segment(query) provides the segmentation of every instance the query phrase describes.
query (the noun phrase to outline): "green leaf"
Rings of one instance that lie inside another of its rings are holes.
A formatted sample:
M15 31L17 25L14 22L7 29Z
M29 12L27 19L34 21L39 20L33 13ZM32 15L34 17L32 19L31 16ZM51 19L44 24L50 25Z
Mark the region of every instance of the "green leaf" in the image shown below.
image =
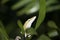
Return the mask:
M60 5L55 5L57 6L51 6L47 8L47 12L50 12L55 10L59 10L60 9Z
M21 1L20 1L15 4L11 7L13 11L14 10L15 10L19 8L28 3L32 1L33 0L23 0Z
M58 28L54 21L48 21L47 25L49 26L47 27L58 29Z
M52 40L50 38L43 34L44 35L42 35L36 40Z
M27 4L29 5L26 5L21 11L21 9L17 12L17 16L19 16L25 13L26 14L30 14L35 12L39 10L39 1L33 0L31 0L33 1Z
M36 29L39 27L44 20L46 13L46 0L40 0L40 6L39 15L37 21L35 28Z
M49 6L52 4L57 3L59 2L56 0L47 0L46 5Z
M24 34L24 30L22 22L19 20L18 19L17 23L23 34Z
M26 11L28 12L25 13L30 14L37 12L39 9L39 3L37 2L35 2L33 7Z
M1 27L0 30L1 35L0 35L2 39L3 40L9 40L5 31L5 29L4 31Z
M53 37L58 36L58 32L55 30L51 30L53 31L48 32L48 36L51 37Z
M25 5L25 9L24 7L23 9L18 11L17 14L17 16L19 16L23 14L24 13L26 13L30 8L31 10L31 8L34 4L34 2L29 3L26 7Z
M3 39L1 40L9 40L8 34L7 33L1 21L0 22L0 35L1 33L0 37Z

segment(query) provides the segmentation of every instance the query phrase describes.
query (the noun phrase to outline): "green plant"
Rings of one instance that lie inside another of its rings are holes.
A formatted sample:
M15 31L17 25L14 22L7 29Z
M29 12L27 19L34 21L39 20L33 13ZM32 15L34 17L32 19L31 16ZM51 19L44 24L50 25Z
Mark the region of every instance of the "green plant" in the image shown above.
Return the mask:
M60 16L57 15L60 15L59 13L57 12L60 12L60 2L59 4L60 1L58 0L1 0L0 5L1 5L0 8L0 40L20 40L18 39L22 40L26 40L24 39L29 40L57 40L53 38L56 37L58 37L59 36L60 38L59 34L60 36L60 30L59 25L60 27L59 23L60 25L59 20L59 18ZM58 40L58 38L56 39Z

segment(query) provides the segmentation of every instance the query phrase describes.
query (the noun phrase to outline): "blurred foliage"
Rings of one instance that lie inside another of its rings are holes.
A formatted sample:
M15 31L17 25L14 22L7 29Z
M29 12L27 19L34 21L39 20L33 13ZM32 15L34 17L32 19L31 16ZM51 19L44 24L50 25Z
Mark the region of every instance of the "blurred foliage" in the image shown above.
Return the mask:
M21 40L60 40L60 0L1 0L0 3L0 40L15 40L16 36L20 36L21 38ZM27 19L31 18L32 17L35 16L37 17L35 21L33 23L31 27L32 28L30 28L25 31L31 35L31 37L26 37L24 36L25 30L24 31L23 26Z
M50 38L43 34L44 35L42 35L37 39L40 40L52 40Z

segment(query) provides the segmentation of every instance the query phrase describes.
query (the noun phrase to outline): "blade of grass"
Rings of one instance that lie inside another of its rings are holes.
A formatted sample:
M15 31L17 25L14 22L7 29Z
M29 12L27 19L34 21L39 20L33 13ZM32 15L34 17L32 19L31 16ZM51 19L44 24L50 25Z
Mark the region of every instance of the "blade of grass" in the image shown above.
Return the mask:
M4 40L9 40L5 31L5 29L4 31L1 27L0 29L0 33L3 35L0 36L2 36Z
M36 3L35 4L31 9L30 7L29 11L28 9L26 13L29 14L31 14L37 12L39 10L39 6L38 2Z
M23 15L22 14L27 12L27 10L28 10L35 4L32 2L30 3L28 4L30 5L28 5L24 8L23 9L18 11L17 14L17 16Z
M47 0L46 5L49 6L49 5L59 2L56 0Z
M1 33L3 38L6 38L3 40L9 40L8 34L7 34L6 30L5 30L3 25L1 21L0 22L0 33Z
M22 22L19 20L18 19L17 23L23 34L24 34L24 30Z
M60 9L60 5L55 5L57 6L52 6L47 8L47 12L50 12L55 10L59 10Z
M22 0L24 1L20 1L15 4L11 7L13 11L14 10L15 10L19 8L28 3L32 1L33 0Z
M46 0L41 0L39 1L40 5L39 15L37 21L35 28L35 30L39 27L44 20L46 13Z

